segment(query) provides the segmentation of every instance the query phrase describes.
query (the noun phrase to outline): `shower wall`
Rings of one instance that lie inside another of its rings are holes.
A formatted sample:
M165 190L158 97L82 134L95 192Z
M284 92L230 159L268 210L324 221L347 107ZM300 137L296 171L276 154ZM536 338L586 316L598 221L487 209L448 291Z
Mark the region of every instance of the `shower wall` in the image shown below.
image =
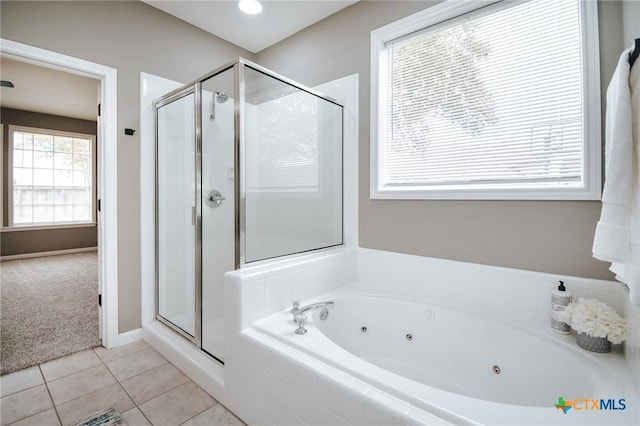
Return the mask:
M234 127L234 69L231 68L210 78L202 83L201 115L202 139L202 303L202 348L219 359L224 360L223 348L224 344L224 273L235 269L235 180L234 157L235 136ZM218 191L225 199L218 205L208 200L208 194L213 190Z

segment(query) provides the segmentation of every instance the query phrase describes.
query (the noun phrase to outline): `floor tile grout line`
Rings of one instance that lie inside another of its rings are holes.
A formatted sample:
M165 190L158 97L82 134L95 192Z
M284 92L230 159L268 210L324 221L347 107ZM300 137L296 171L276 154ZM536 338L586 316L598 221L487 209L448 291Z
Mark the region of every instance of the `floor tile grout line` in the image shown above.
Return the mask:
M96 349L98 347L94 347L93 349L92 347L92 350L94 353L105 367L106 367L106 365L104 361L97 352Z
M103 362L122 390L127 395L134 405L131 409L136 408L143 416L147 421L147 422L153 426L153 424L151 421L140 407L138 403L133 398L122 384L122 383L108 367L103 359ZM122 380L124 381L145 373L152 370L154 368L150 368L152 369L146 370L128 378ZM136 351L125 356L117 359L120 359L133 354L142 351ZM165 364L170 362L163 357L166 362L156 367L158 367ZM148 346L149 347L142 349L145 350L152 347ZM148 399L150 400L154 398Z
M115 383L110 384L99 389L94 390L88 393L86 393L68 401L66 401L59 405L56 405L50 392L49 392L49 396L54 407L59 420L61 425L63 425L62 420L58 411L58 407L100 391L110 386L117 384L120 388L129 398L135 407L139 409L138 405L136 403L126 390L122 384L109 368L104 360L97 354L96 355L102 364L113 378L115 381ZM77 371L78 372L87 370L99 366L94 364L94 366ZM127 356L142 351L136 351L126 355ZM150 370L147 370L135 375L142 374ZM141 410L140 411L145 418L147 418ZM62 377L67 377L72 374L67 375ZM47 391L49 391L48 384L47 386ZM59 379L56 379L51 381L53 382ZM93 349L95 353L95 348L93 348ZM144 348L145 350L149 348ZM125 357L120 357L120 359ZM47 383L45 380L45 385ZM128 378L123 380L130 379Z
M232 415L237 419L240 420L240 418L232 411L223 404L220 402L216 400L217 403L222 406L223 409L228 413ZM242 423L246 425L247 424L242 421ZM214 399L215 401L215 398Z
M153 426L153 422L149 419L140 406L150 401L163 395L176 389L177 388L186 384L189 382L192 382L197 385L197 383L193 382L188 376L184 376L187 377L188 381L180 384L147 400L139 404L132 398L131 398L135 405L148 422ZM183 373L178 369L183 375L185 373ZM200 414L202 413L198 413L196 416ZM174 366L176 369L178 368ZM191 419L186 420L187 421ZM151 370L146 370L149 371ZM144 373L139 373L142 374Z
M134 400L133 399L122 385L121 381L115 376L115 375L108 367L105 362L105 366L111 375L122 390L129 398L134 405L135 406L136 404Z
M116 381L115 383L112 383L103 387L84 394L70 400L64 402L58 405L56 405L52 398L52 401L57 412L58 407L60 407L67 404L82 398L93 394L101 391L105 389L110 386L117 384L122 388L119 382Z
M55 413L60 425L63 425L61 417L59 413L56 405L51 394L48 383L45 378L42 370L41 367L42 363L38 365L38 370L39 370L44 382L45 387L47 391L52 405Z
M179 387L187 384L190 382L194 384L203 392L211 398L215 403L211 406L206 408L202 411L187 419L183 422L180 423L176 426L179 426L185 423L217 405L221 405L227 411L225 407L218 401L210 395L201 387L195 382L185 375L189 381L180 384L139 404L142 405L165 394L174 390ZM134 400L134 403L139 410L152 426L154 425L137 403ZM178 368L174 366L176 369ZM181 370L182 375L183 374Z
M121 382L121 380L116 377L107 364L108 364L114 361L123 359L127 357L143 351L145 350L152 349L162 357L165 361L157 366L143 371L136 374L132 376L122 379L124 381L137 376L151 370L152 369L169 362L165 357L158 353L155 349L150 346L148 346L140 351L136 351L119 358L106 362L101 359L103 363L115 379L116 381Z
M41 368L40 367L41 371L44 381L47 383L53 382L77 373L83 371L87 370L96 366L97 365L95 365L79 370L73 372L56 378L52 380L47 380ZM93 351L93 347L82 351L66 355L62 357L42 363L38 364L38 368L39 367L44 364L54 361L69 357L80 353L85 352L90 350Z
M134 402L136 410L137 408L138 410L151 426L153 426L153 423L151 421L139 406Z
M187 376L177 367L163 356L164 362L152 368L138 373L133 376L120 380L115 375L109 368L106 361L99 356L96 349L99 347L89 348L100 361L99 364L62 376L50 381L46 380L44 373L41 367L44 362L36 366L44 384L58 420L62 426L63 423L58 408L63 405L95 393L100 391L116 383L132 402L133 406L128 411L134 408L138 409L147 422L154 425L140 407L142 405L173 390L190 382L196 385L198 389L210 397L214 403L210 406L181 423L181 425L200 415L210 409L215 408L218 404L225 411L224 415L230 415L237 419L237 416L216 399L207 393L202 387ZM101 363L104 366L116 382L99 389L97 389L56 406L49 388L49 384L66 377L100 366ZM175 368L186 377L187 381L174 386L155 396L138 404L132 397L122 384L122 382L146 373L165 364L169 364ZM121 357L108 361L110 362L130 356L148 349L155 349L147 344L147 346L139 350L127 354ZM16 421L19 421L42 413L48 409L40 412ZM33 386L24 390L30 389L36 386ZM6 396L12 395L18 392L15 392ZM73 353L66 356L74 355Z
M189 380L186 382L178 385L174 387L139 404L131 397L125 389L125 393L129 396L136 406L147 420L153 425L151 421L147 417L139 406L175 389L178 387L190 382L194 383L199 389L211 398L212 398L215 403L210 407L188 419L178 425L179 426L185 423L201 414L209 409L213 408L217 405L220 405L224 410L238 419L240 418L219 401L212 396L197 383L188 376L181 370L173 364L163 356L166 361L166 363L160 365L154 368L160 367L162 365L168 363L182 373ZM124 381L128 380L139 375L146 373L152 370L152 368L129 378L122 380ZM124 388L120 381L119 382L124 390ZM148 346L152 348L154 347Z
M41 385L45 383L44 378L41 372L40 371L40 375L43 379L43 382L32 386L30 386L20 390L12 392L8 394L1 396L0 399L10 396L23 391L28 390ZM25 369L19 370L0 376L1 377L26 370L30 368L38 368L39 371L39 365L35 365L37 366L26 367Z
M105 348L101 345L96 346L85 349L56 358L33 365L22 368L18 370L13 371L0 375L3 376L9 375L11 374L21 372L27 369L36 367L40 368L41 365L55 361L75 355L84 352L92 351L102 363L106 365L107 362L111 362L142 351L147 349L152 348L149 344L142 339L138 339L144 342L147 346L140 349L111 360L107 361L103 360L101 356L97 353L96 348L103 348L106 350L111 350ZM66 374L49 381L45 377L43 372L41 370L41 375L46 382L51 382L70 375L75 373ZM89 367L82 370L85 370L92 367ZM137 342L137 341L130 343L132 344ZM12 394L8 394L3 396L7 396ZM79 370L75 372L83 371ZM26 388L22 390L30 389Z
M181 383L165 391L146 400L139 403L139 404L130 396L136 405L142 405L152 400L181 386L189 382L193 382L188 376L184 376L187 377L188 381L183 383ZM154 369L151 369L139 374L140 375L150 371ZM137 376L139 375L126 379L125 380L125 381ZM159 367L164 365L165 364L161 364ZM125 393L126 391L128 395L128 393L125 388ZM123 384L120 381L121 385ZM174 366L176 369L178 368ZM183 375L185 374L181 372ZM124 386L122 386L123 388L124 390ZM179 368L178 371L180 371Z
M76 400L83 397L94 393L102 390L114 384L119 383L114 376L115 383L108 384L102 387L86 393L67 401L57 404L55 402L52 397L52 401L55 407L61 406L68 403ZM80 370L77 372L69 375L63 377L69 377L74 374L84 372L91 369L100 367L100 365L96 365L86 369ZM108 367L104 366L109 373L113 376L111 372ZM48 387L48 383L52 383L57 381L60 379L57 379L47 383L47 389Z
M138 339L148 345L139 350L131 352L117 358L111 359L113 360L105 361L95 350L96 348L101 347L108 351L118 348L123 347L128 345L117 346L113 348L109 349L108 349L103 346L97 346L93 348L92 348L98 357L105 365L108 363L124 358L128 356L136 353L141 352L147 349L152 348L149 344L142 339ZM132 344L138 342L136 341L131 343L129 344Z
M147 421L147 422L153 426L151 422L142 410L134 399L122 384L120 380L109 370L112 375L119 385L123 392L127 395L134 405L135 406L126 411L128 411L134 408L138 409L138 410L143 416ZM136 376L132 376L132 377L136 377L137 375ZM144 373L140 373L138 374L142 374ZM151 370L146 370L149 371ZM124 379L127 380L129 379ZM123 414L122 412L121 415Z
M44 386L47 391L47 395L49 395L49 400L51 401L51 405L55 412L55 405L53 402L53 398L45 380L41 370L40 369L40 364L39 364L24 369L36 367L40 373L40 377L42 377L42 383L38 383L37 385L28 387L23 389L6 395L1 398L0 399L22 392L32 389L36 388L39 386ZM19 419L7 424L6 426L9 426L13 424L45 412L46 411L52 408L48 408L46 409ZM24 370L17 370L13 372L16 373ZM59 414L56 410L56 416ZM60 420L59 416L57 420Z
M4 426L12 426L19 422L20 422L24 421L41 414L47 411L48 410L45 410L38 413L33 414L29 416L22 418L10 423L3 425Z
M136 374L135 375L124 378L122 380L116 379L118 382L125 381L138 376L138 375L143 374L155 368L163 365L169 363L169 361L165 360L165 362Z
M149 418L144 412L140 406L173 390L189 382L193 382L195 384L199 387L196 383L187 376L182 371L163 356L165 362L157 366L145 371L139 373L135 375L125 379L121 381L116 378L121 387L134 404L134 405L148 422L149 424L153 425L152 421ZM165 364L170 364L175 368L188 379L187 382L181 383L163 392L148 399L139 403L133 398L122 384L122 382L133 378L146 373ZM202 413L199 413L184 422L191 420L190 419ZM148 347L153 349L150 345ZM217 400L213 399L218 403ZM214 404L212 407L216 405Z
M214 399L215 402L216 403L211 406L206 408L202 411L189 418L183 422L179 423L178 426L181 426L208 410L213 408L217 405L221 405L218 401Z

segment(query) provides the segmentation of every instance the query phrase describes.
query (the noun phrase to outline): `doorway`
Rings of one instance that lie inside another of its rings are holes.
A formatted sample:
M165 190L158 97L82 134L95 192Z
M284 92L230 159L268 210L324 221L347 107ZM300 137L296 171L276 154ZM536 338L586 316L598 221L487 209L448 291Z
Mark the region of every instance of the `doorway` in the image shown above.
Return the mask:
M98 251L98 286L101 299L99 310L100 337L103 345L108 348L121 344L118 326L118 300L117 217L117 123L116 119L117 103L117 71L113 68L8 40L0 39L0 57L37 65L95 79L99 82L98 104L100 104L100 115L97 125L97 138L100 142L97 147L97 197L99 208L97 213Z

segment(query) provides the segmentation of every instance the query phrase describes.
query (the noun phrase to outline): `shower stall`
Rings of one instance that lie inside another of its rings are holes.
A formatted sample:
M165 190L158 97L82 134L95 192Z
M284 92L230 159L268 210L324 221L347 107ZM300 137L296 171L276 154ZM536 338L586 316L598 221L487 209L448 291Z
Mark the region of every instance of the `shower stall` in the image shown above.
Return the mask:
M226 272L279 258L343 245L343 107L334 100L241 58L163 96L154 103L156 124L155 265L155 317L220 362L224 362L224 276Z

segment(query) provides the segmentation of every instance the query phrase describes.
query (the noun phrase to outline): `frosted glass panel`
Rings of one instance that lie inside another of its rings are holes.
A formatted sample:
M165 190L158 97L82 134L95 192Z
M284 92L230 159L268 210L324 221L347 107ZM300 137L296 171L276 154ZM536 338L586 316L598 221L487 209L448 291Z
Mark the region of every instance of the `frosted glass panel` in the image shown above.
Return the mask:
M245 263L342 244L342 107L247 66L245 70L245 151L244 156L245 172Z
M192 93L159 108L157 112L157 176L158 272L158 315L174 324L191 336L195 336L195 213L196 199L195 174L195 127L194 94Z

